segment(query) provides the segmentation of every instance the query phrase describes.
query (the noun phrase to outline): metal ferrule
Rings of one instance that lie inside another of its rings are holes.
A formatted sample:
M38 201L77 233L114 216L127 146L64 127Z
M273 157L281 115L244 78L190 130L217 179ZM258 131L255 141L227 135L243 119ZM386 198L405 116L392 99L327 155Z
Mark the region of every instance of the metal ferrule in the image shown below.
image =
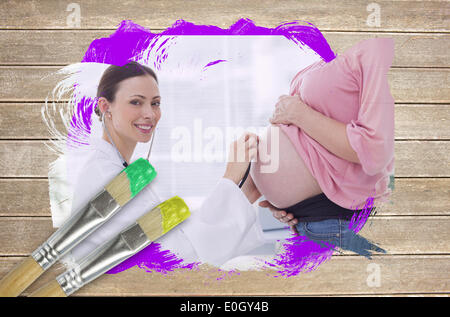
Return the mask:
M103 190L84 207L71 217L38 248L31 254L35 261L45 270L55 263L60 258L74 247L118 211L121 207L107 191Z
M78 266L60 275L56 278L65 294L69 296L80 288L119 264L152 243L140 226L137 223L130 226L108 242L97 248L82 260Z

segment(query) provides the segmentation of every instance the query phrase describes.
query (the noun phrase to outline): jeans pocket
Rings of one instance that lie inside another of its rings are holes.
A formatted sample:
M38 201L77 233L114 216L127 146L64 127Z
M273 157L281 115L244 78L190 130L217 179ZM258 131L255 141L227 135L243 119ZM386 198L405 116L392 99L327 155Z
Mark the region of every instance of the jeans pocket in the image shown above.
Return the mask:
M312 236L323 237L335 237L339 236L340 230L340 225L339 220L335 219L329 219L327 220L320 221L314 222L304 222L303 224L305 232L312 235Z
M330 243L336 246L340 247L340 229L339 220L334 219L325 220L316 222L307 222L303 223L303 231L307 236L310 239L316 242L325 242Z

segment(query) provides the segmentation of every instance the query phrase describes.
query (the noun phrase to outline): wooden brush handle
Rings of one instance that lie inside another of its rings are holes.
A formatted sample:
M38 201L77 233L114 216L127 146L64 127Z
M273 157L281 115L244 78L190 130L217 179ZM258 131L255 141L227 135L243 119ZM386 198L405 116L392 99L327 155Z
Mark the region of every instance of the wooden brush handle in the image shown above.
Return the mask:
M11 271L5 276L4 276L0 282L0 297L14 297L20 294L31 284L44 272L41 266L30 256L24 261L18 265Z
M30 297L67 297L57 281L58 280L53 280L53 281L45 285L36 291L31 294Z

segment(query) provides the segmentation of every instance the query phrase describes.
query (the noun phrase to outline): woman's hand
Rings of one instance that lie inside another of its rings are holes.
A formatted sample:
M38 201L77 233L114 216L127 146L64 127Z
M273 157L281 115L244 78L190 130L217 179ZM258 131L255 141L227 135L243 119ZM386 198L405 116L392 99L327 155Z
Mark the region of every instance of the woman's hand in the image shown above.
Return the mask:
M278 220L283 223L285 223L291 227L291 229L294 233L298 233L295 227L296 224L298 224L298 220L294 218L293 214L287 212L272 205L269 201L265 200L260 202L259 201L259 206L265 208L269 208L269 209L272 213L273 217L274 217Z
M319 143L326 149L335 155L350 162L361 164L358 155L350 144L347 133L347 124L328 117L305 104L298 95L293 96L281 95L276 105L276 109L269 121L273 124L292 124L302 129L302 131Z
M245 174L249 165L249 162L257 158L257 147L259 140L257 135L252 133L246 132L239 139L235 141L230 144L230 151L227 165L225 173L223 177L227 178L231 180L237 184L241 181Z
M304 104L298 95L293 96L281 95L277 103L275 111L269 121L273 124L294 124L300 128L301 120L305 113L309 108L305 103Z

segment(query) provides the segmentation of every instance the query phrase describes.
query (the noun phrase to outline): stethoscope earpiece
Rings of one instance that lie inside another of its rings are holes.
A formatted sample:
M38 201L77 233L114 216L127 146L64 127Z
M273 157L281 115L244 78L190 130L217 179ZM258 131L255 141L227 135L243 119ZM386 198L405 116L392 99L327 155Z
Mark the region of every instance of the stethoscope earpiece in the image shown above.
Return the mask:
M105 113L110 111L105 111L102 115L102 124L103 128L106 132L108 138L115 149L117 153L121 159L122 161L122 165L125 167L129 166L128 165L128 164L119 151L116 146L111 137L107 128L106 129L105 120Z

